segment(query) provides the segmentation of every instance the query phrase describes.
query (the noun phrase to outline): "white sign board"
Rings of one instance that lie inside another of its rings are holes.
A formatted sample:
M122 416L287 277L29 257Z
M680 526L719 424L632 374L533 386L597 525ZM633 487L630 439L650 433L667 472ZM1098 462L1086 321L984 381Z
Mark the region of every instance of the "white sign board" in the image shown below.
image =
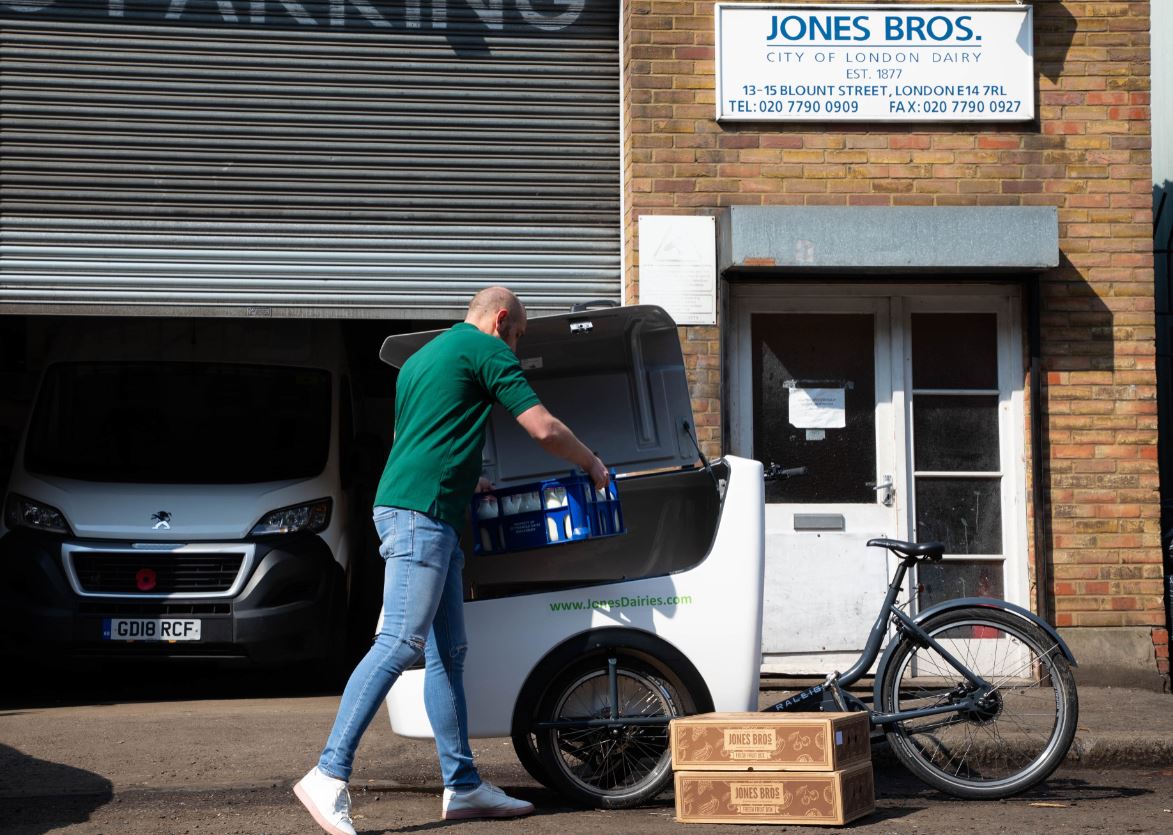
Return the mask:
M736 4L716 4L716 119L731 121L889 121L901 122L950 121L1027 121L1035 117L1032 7L1028 5L965 5L961 6Z
M665 309L679 325L712 325L716 323L716 252L715 219L709 216L658 216L644 215L639 218L639 300L641 304L655 304Z

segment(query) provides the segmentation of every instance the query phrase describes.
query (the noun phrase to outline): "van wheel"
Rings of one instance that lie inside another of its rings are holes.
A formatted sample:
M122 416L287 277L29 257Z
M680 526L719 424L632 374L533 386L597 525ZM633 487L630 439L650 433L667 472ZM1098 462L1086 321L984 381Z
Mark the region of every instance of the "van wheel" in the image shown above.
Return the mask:
M675 717L697 712L695 695L653 663L618 651L592 657L565 669L550 685L538 706L534 731L538 757L545 772L546 784L579 804L606 809L628 808L648 801L666 789L671 777L668 721ZM617 705L613 703L609 659L615 659L615 690L618 696ZM543 727L543 723L568 723L558 727ZM624 723L623 719L640 719L641 723ZM616 720L587 725L592 720Z
M382 607L383 575L383 561L378 556L374 559L355 553L350 575L345 629L346 635L343 653L346 677L369 651L376 635L378 622ZM371 549L377 554L377 546Z
M349 621L345 590L341 588L335 596L335 601L331 611L328 627L323 673L331 685L339 686L344 685L355 663L349 651Z

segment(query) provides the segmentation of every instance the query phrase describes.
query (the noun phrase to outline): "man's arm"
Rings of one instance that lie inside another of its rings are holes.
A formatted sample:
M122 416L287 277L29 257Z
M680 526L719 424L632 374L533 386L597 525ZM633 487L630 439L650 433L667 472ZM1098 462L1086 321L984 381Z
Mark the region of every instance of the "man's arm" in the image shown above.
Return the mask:
M576 464L586 472L597 489L605 487L610 479L607 469L600 459L576 437L574 433L560 420L554 416L540 403L523 411L516 419L526 432L548 452Z

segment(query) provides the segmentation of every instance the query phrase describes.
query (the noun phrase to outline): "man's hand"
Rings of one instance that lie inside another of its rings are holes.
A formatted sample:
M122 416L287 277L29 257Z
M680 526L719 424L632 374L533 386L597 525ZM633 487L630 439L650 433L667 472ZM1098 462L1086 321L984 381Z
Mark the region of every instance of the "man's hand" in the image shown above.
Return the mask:
M493 490L494 486L492 482L488 478L481 476L478 480L474 493L479 494L486 493Z
M601 460L596 456L592 455L592 460L589 467L585 469L591 479L596 490L601 490L607 486L610 481L610 474L608 470Z

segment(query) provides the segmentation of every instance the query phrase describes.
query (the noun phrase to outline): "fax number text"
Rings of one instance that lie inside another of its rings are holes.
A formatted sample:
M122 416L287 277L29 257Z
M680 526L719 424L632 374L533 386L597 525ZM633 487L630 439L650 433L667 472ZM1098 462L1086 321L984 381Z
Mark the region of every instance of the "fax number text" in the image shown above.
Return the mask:
M1018 99L916 99L890 98L888 102L888 113L913 113L954 115L1013 114L1019 113L1022 108L1022 101Z

